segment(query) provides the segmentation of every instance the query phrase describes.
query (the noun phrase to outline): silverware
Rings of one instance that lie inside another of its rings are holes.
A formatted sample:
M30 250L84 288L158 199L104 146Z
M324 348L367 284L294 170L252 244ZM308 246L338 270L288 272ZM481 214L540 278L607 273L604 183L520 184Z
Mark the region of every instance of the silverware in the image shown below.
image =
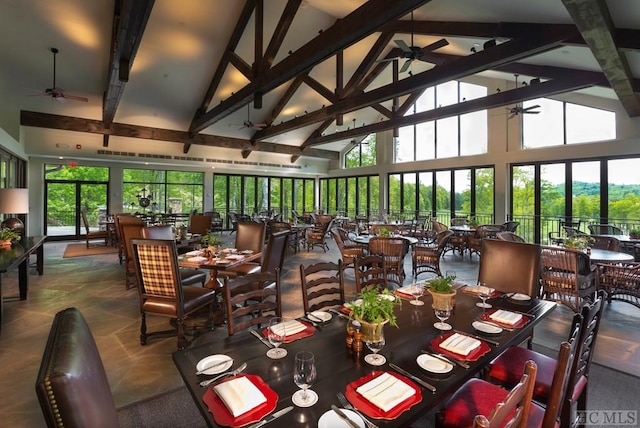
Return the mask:
M301 316L303 317L299 317L298 320L304 321L319 329L320 328L317 322L313 321L305 316Z
M200 375L205 373L204 372L214 368L216 368L226 364L229 362L233 362L233 358L229 358L222 361L216 363L212 365L208 366L201 370L196 372L196 375Z
M534 318L537 316L534 314L528 313L515 310L507 309L502 309L502 310L514 313L520 314L524 316L528 316L529 317ZM536 309L540 304L540 303L533 308L531 309Z
M496 346L499 346L499 342L492 339L489 339L465 332L457 330L453 330L454 332L468 337L472 337L481 341L483 341L492 344Z
M389 366L393 369L402 374L406 376L433 392L435 392L436 388L432 385L423 380L416 376L405 370L393 363L390 363Z
M480 323L500 328L503 330L509 331L513 331L516 329L512 328L506 327L502 325L497 324L483 319L477 319L477 322L481 322Z
M342 392L338 392L336 395L343 407L356 413L363 419L367 428L378 428L378 426L373 423L369 420L359 411L353 406L350 403L346 398Z
M323 323L326 321L324 321L312 313L310 312L309 312L305 315L311 319L318 323Z
M435 352L431 352L424 350L420 352L427 354L428 354L447 362L451 364L455 364L466 369L468 369L471 367L466 362L457 360L458 359L451 359L439 353Z
M250 329L250 333L256 337L264 344L270 348L273 348L273 345L264 338L260 333L255 330L252 329L251 331Z
M272 414L267 416L258 422L249 426L248 428L258 428L284 415L289 412L295 408L293 406L289 406L276 412Z
M243 371L247 367L247 363L244 363L236 369L235 370L226 372L219 375L211 379L200 382L200 387L204 387L226 376L235 376Z
M348 320L349 318L348 316L344 314L337 310L333 309L329 309L329 311L333 313L339 317Z
M351 427L354 428L359 428L359 425L357 424L353 421L341 410L336 406L332 404L331 409L344 421Z

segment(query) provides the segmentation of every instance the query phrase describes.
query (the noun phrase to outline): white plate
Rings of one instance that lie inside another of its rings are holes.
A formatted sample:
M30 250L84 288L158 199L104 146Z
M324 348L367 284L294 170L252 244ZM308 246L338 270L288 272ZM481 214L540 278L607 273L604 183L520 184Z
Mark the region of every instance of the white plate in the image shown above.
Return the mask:
M394 295L388 294L380 294L379 298L386 299L391 301L395 301L396 297Z
M422 354L417 357L416 361L421 368L427 371L434 373L442 374L450 372L454 368L452 364L446 362L427 354Z
M318 422L318 428L350 428L349 424L341 419L333 410L329 410L323 414L320 418ZM364 428L365 426L364 422L361 417L354 412L350 410L345 409L341 409L351 421L355 422L359 427Z
M324 322L331 320L332 316L331 314L325 311L315 311L310 313L311 317L310 318L312 321L321 320Z
M230 356L222 354L215 354L204 358L197 363L196 367L196 371L200 371L204 368L226 360L230 360L225 363L212 368L205 371L203 374L211 375L223 372L227 370L232 366L233 362Z
M531 299L531 297L525 294L521 293L515 293L511 295L510 294L509 298L514 300L521 301L530 301Z
M500 327L496 326L479 321L475 321L471 324L475 329L481 332L489 334L498 334L502 332L504 330Z
M245 255L249 255L253 254L253 250L243 250L239 252L240 254Z
M345 303L344 306L345 308L349 308L353 306L360 306L362 303L362 299L357 299L354 301Z

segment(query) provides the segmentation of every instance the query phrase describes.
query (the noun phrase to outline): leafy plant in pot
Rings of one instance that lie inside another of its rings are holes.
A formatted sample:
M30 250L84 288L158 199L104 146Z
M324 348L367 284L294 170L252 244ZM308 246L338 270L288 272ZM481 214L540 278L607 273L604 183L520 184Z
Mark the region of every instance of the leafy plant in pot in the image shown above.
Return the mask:
M19 241L21 238L20 234L12 229L8 228L0 228L0 247L10 247L13 241Z
M631 239L640 239L640 228L634 228L630 230L629 233Z
M385 323L397 327L397 318L394 310L396 306L401 306L401 301L387 290L379 291L375 289L362 291L358 297L362 302L358 305L351 305L350 317L357 320L361 324L362 340L365 341L367 337L373 336L382 329Z
M436 309L449 309L453 308L453 301L456 291L453 287L454 276L449 276L447 277L441 276L433 279L428 282L429 288L429 293L431 294L433 301L433 307Z
M200 243L205 246L204 252L210 256L212 256L217 252L218 248L221 244L219 236L215 235L209 231L204 235L200 237Z

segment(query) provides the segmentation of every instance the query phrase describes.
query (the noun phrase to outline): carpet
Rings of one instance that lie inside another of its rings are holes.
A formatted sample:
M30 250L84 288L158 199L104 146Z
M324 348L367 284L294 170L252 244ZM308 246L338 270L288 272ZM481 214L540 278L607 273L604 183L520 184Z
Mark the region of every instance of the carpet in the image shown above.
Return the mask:
M88 248L86 247L86 243L69 243L65 249L63 256L63 258L81 257L88 256L102 255L109 254L118 254L118 248L114 247L101 245L91 246Z

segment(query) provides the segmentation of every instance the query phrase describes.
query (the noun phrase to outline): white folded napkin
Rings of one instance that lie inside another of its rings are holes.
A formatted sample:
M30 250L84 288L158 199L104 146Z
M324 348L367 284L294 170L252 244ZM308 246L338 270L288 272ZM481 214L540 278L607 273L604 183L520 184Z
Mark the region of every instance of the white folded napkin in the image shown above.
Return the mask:
M464 288L466 289L463 289L469 293L477 295L479 291L480 285L470 285ZM484 287L488 289L490 294L493 294L495 290L494 288L488 287Z
M192 262L202 262L208 260L206 257L198 256L194 256L196 257L189 257L188 256L187 261Z
M387 373L383 374L360 386L355 390L370 402L385 412L388 411L403 401L415 394L415 390L401 380Z
M480 346L481 342L474 338L456 333L454 333L439 345L441 348L457 354L465 356L469 354L471 351Z
M296 334L306 329L307 327L306 325L296 320L290 320L270 327L273 332L280 335L285 334L285 336L288 336Z
M522 319L522 315L520 314L500 309L490 315L489 318L495 321L505 324L509 325L513 325L517 323Z
M193 250L195 251L190 251L186 253L185 252L185 256L189 257L200 256L202 255L202 251L198 250Z
M246 377L240 377L214 386L214 390L234 417L237 417L251 410L261 404L266 402L266 398L260 390Z

